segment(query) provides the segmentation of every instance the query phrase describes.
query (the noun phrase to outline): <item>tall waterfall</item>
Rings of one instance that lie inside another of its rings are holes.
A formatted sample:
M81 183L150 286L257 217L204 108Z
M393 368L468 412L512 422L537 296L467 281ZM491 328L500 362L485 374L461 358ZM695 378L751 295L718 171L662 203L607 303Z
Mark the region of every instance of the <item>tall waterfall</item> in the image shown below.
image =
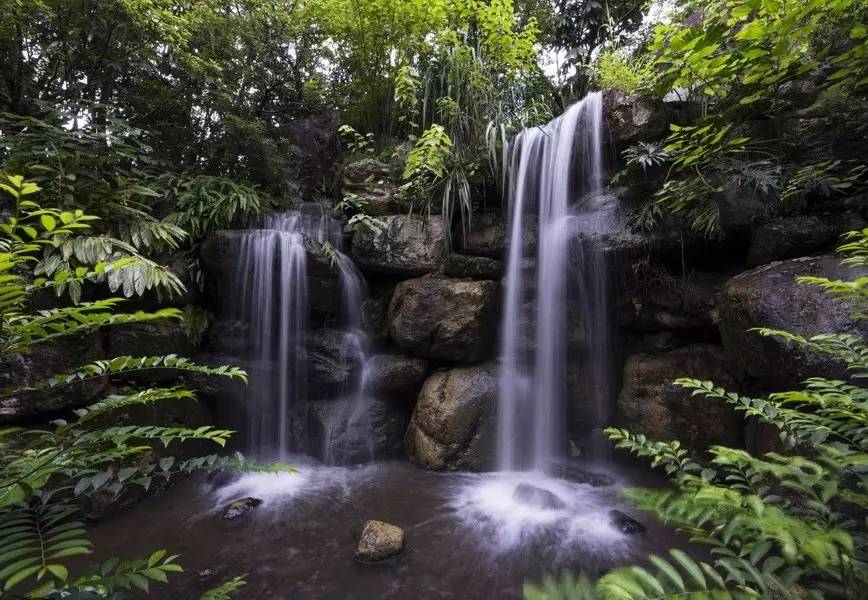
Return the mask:
M589 429L605 424L611 401L611 339L606 258L595 237L612 226L613 213L602 204L602 95L594 92L546 126L525 130L516 138L512 150L509 193L510 229L501 335L501 367L498 410L498 467L502 470L535 470L548 472L565 452L568 411L568 403L583 405L585 413L576 417ZM578 347L570 352L571 338L580 337ZM577 319L568 319L568 307L577 314Z
M257 454L284 459L291 452L321 452L328 461L331 457L331 445L343 443L330 435L325 449L309 449L307 435L307 377L305 341L309 318L308 291L308 253L327 241L334 249L341 288L341 312L338 323L343 333L344 352L363 365L367 345L359 320L359 307L366 298L367 290L364 280L350 259L341 252L342 223L332 218L323 205L305 204L300 210L261 216L254 220L241 238L236 276L235 316L249 326L250 350L250 383L242 400L248 450ZM342 396L361 399L363 382L361 374L342 391ZM358 418L354 422L354 435L365 435L358 430L367 425Z

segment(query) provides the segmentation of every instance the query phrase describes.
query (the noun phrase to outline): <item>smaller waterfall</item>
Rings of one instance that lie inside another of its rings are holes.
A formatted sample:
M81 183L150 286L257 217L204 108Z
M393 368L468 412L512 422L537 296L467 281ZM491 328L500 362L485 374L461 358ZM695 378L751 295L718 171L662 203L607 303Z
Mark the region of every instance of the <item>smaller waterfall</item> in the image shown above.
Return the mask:
M612 229L612 215L602 205L602 94L596 93L569 107L564 114L545 126L524 130L513 144L510 171L510 229L501 335L501 364L498 411L498 469L508 471L531 469L548 473L565 453L568 407L581 404L586 411L576 419L589 429L601 427L607 420L611 401L612 339L609 294L610 268L598 241L599 234ZM576 324L570 317L568 306L574 307Z
M261 216L253 220L240 241L236 285L235 317L249 326L250 348L250 383L241 404L245 415L245 432L249 452L263 456L285 458L292 452L309 452L318 450L309 447L306 348L305 336L309 323L308 272L308 253L316 249L316 245L328 242L334 247L341 288L339 326L343 332L342 356L351 358L351 363L365 365L368 343L360 323L360 307L367 298L367 287L364 279L353 263L342 251L342 225L320 204L308 204L295 211ZM342 460L341 447L368 439L367 405L364 396L365 373L364 368L344 386L335 402L334 418L330 420L322 453L327 462Z
M335 402L334 409L327 421L322 453L326 464L339 464L349 462L364 462L373 460L375 452L371 434L370 411L370 399L366 392L370 369L368 363L369 354L368 339L361 325L360 308L369 296L367 284L355 265L345 254L337 253L337 264L341 279L342 311L342 323L344 330L344 352L355 363L361 365L361 369L341 391Z

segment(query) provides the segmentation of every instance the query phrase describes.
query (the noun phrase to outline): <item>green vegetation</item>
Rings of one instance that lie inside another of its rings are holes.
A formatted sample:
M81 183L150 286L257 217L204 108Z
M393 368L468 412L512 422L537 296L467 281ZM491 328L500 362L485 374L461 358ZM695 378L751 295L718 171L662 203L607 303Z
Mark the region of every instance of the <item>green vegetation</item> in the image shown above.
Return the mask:
M568 576L525 586L525 596L530 599L583 598L647 598L683 596L702 598L862 598L868 586L868 541L864 512L868 504L868 389L859 384L868 376L868 344L854 335L830 333L806 338L786 332L762 329L757 334L782 338L797 346L834 357L846 365L855 382L811 377L802 389L758 398L745 397L697 379L679 379L675 384L692 391L693 396L725 402L754 420L777 428L781 450L758 457L740 449L717 446L709 447L710 461L692 454L677 441L651 441L641 434L613 428L606 432L616 444L666 472L675 490L630 489L625 495L638 508L655 514L661 521L674 524L694 542L710 547L710 561L698 561L679 550L670 550L670 557L650 556L650 569L640 565L615 569L596 581ZM852 281L834 281L806 276L799 283L819 286L854 301L856 309L863 307L868 295L865 276ZM867 267L868 230L851 233L841 252L847 253L846 266Z

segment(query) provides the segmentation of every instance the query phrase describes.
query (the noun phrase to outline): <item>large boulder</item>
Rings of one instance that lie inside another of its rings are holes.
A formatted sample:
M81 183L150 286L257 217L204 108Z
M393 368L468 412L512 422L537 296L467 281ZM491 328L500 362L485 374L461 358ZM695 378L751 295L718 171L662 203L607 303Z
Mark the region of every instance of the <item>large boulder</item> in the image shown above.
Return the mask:
M464 235L459 238L459 244L463 253L469 255L482 256L499 259L504 257L508 241L507 219L505 214L497 212L485 212L473 216L469 229Z
M504 268L503 262L492 258L481 256L472 256L454 253L449 256L446 267L445 272L448 276L459 278L482 279L498 280L503 276Z
M382 216L400 213L400 207L396 199L396 192L391 180L389 166L372 158L365 158L345 166L342 173L342 180L344 195L351 194L358 200L364 203L366 214L373 216Z
M395 458L402 453L403 441L410 419L410 407L387 399L368 395L364 397L353 397L337 400L316 401L309 404L308 425L308 437L311 443L310 448L322 459L331 464L349 464Z
M474 362L486 359L492 348L495 339L498 303L498 284L491 281L472 281L434 277L425 277L401 282L396 288L389 308L388 317L390 335L398 346L417 356L460 362Z
M664 441L677 439L689 447L700 450L713 444L736 445L740 443L740 418L734 410L721 401L694 398L689 391L675 386L673 382L680 377L690 377L713 381L717 384L732 391L737 391L735 378L726 370L724 349L714 345L697 344L658 354L634 354L627 358L624 368L622 389L617 401L617 424L655 440Z
M762 225L753 230L747 258L748 264L754 266L765 264L773 261L803 256L824 249L836 241L841 234L847 231L863 229L866 221L854 211L841 213L814 215L805 215L782 218Z
M193 350L193 346L189 338L183 329L183 322L178 319L171 319L167 318L135 323L117 325L110 328L108 338L108 353L112 356L159 356L169 354L176 354L187 357Z
M352 245L352 253L356 263L361 269L374 272L403 276L417 276L437 271L442 267L445 260L446 237L442 219L438 216L395 215L380 218L385 226L383 230L377 232L361 229L354 234Z
M491 364L438 371L429 377L422 387L405 439L405 448L410 459L424 468L436 470L451 469L486 470L493 467L495 458L496 434L496 408L498 381L497 368Z
M378 354L369 358L366 364L366 391L373 396L406 399L408 404L412 403L415 399L428 371L428 360L396 354Z
M0 373L3 388L17 389L34 388L54 375L71 371L87 363L106 357L103 336L97 331L74 336L62 337L50 342L34 344L28 353L10 357L0 363ZM108 391L109 377L97 377L69 385L52 388L34 389L4 396L0 400L0 423L47 414L73 407L84 406L96 400Z
M605 106L605 116L611 137L622 147L639 141L648 141L660 138L666 131L668 120L664 103L656 98L639 94L626 94L622 92L613 90L606 93L604 98Z
M329 399L352 383L362 368L360 341L357 336L333 329L314 329L306 331L305 342L308 398L313 400L322 399Z
M754 328L780 329L808 337L824 333L846 333L865 339L868 335L868 323L854 319L851 305L826 293L820 287L796 283L799 276L813 275L833 279L850 279L867 274L867 269L849 269L841 266L839 257L815 257L776 262L741 274L727 281L718 297L719 329L731 364L741 373L747 373L772 391L793 388L809 377L847 378L845 366L828 355L810 351L776 337L763 337L750 330Z

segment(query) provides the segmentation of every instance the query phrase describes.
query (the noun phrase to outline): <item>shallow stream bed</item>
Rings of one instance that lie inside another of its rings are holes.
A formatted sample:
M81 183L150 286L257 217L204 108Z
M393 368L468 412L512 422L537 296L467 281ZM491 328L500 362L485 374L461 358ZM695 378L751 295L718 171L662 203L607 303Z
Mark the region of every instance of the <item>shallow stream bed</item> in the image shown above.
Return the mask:
M648 529L643 535L625 535L610 523L609 510L616 508L627 510L618 496L623 485L655 483L620 468L594 466L589 469L612 477L613 485L599 486L525 473L495 473L483 474L427 472L401 461L349 467L326 467L296 459L299 474L252 474L220 485L203 477L193 477L94 526L93 537L101 555L135 559L161 547L178 554L186 571L158 592L161 598L197 598L200 593L236 575L247 574L247 584L236 598L350 599L519 598L523 582L563 568L594 574L685 542L646 515L635 515ZM366 519L378 519L400 526L406 530L406 547L400 555L377 564L362 564L353 559L358 535ZM550 492L559 498L559 508L534 508L513 498L514 490L522 482ZM223 507L231 501L251 495L264 503L234 520L223 519Z

